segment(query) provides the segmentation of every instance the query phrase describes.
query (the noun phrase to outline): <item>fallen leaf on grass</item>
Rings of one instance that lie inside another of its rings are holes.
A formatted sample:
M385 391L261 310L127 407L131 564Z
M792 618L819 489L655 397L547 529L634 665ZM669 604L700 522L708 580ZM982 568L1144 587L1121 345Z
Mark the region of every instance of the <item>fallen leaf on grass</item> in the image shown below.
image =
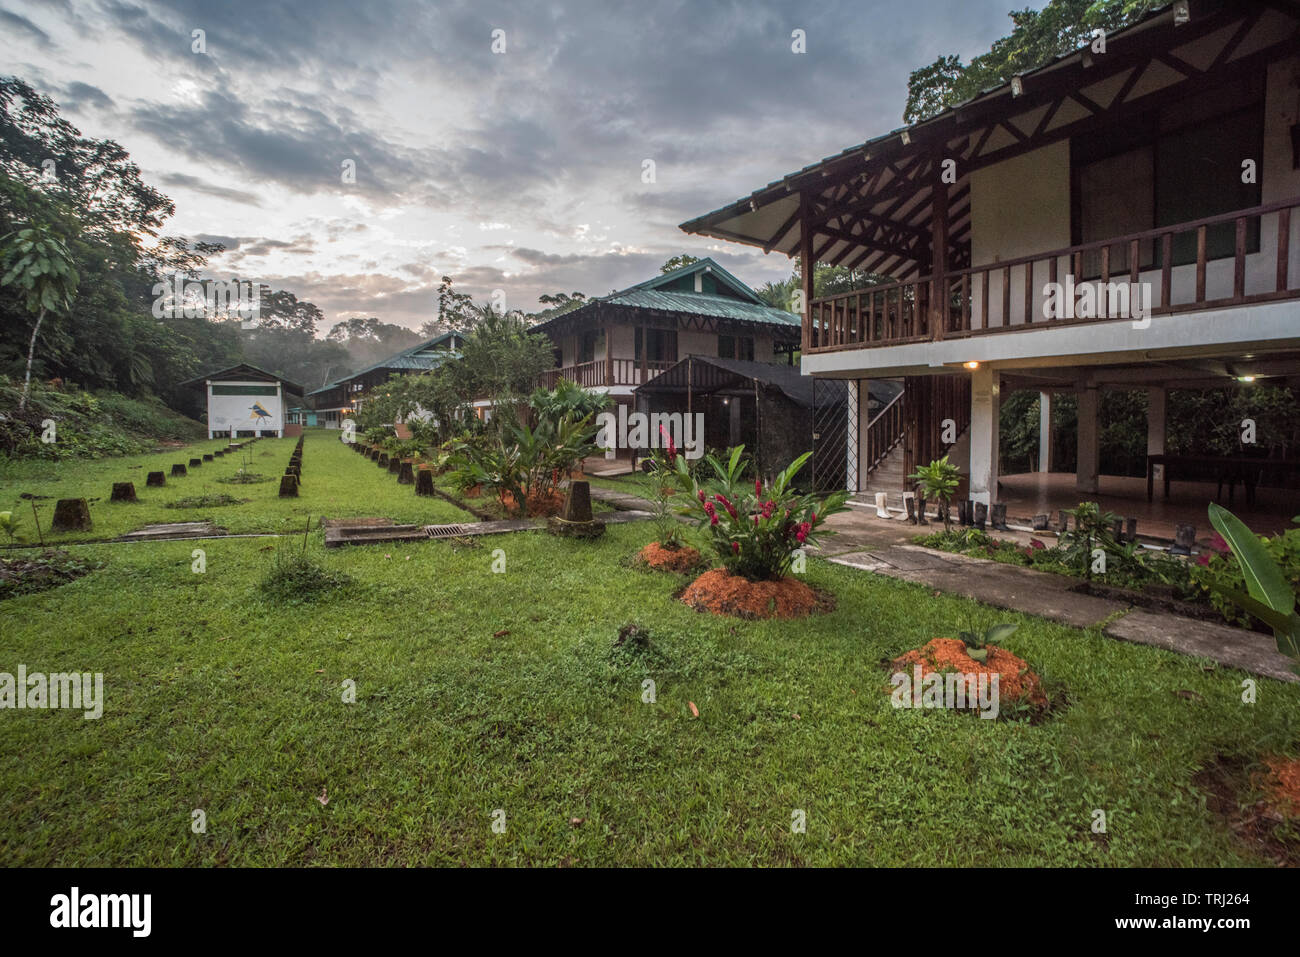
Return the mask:
M700 713L697 707L693 701L688 701L689 707L694 717L698 718Z
M320 795L316 798L322 806L327 805L329 800L326 789L324 786Z
M585 822L585 818L574 817L570 819L570 825L575 827L580 825Z
M1178 696L1188 700L1203 701L1204 699L1202 695L1194 691L1185 689L1181 689L1174 692Z
M509 635L510 633L509 629L504 629L493 634L493 638L500 638Z

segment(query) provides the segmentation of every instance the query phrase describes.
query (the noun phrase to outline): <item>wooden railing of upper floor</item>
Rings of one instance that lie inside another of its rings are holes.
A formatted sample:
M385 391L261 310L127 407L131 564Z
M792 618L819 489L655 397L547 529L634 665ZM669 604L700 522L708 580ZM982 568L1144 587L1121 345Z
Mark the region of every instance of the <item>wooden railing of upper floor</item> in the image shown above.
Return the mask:
M586 388L594 388L614 386L636 386L642 384L673 365L672 361L656 361L622 358L611 358L594 360L549 370L539 378L539 386L553 389L562 377Z
M1103 284L1103 288L1135 284L1151 294L1145 317L1300 298L1300 270L1292 265L1292 225L1300 197L1179 224L982 265L811 300L804 317L804 350L812 354L1056 327L1065 322L1102 322L1142 318L1122 296L1101 295L1094 312L1084 316L1046 316L1047 284ZM1212 258L1209 249L1212 232L1232 239L1232 254ZM1187 262L1175 262L1175 244L1188 247Z

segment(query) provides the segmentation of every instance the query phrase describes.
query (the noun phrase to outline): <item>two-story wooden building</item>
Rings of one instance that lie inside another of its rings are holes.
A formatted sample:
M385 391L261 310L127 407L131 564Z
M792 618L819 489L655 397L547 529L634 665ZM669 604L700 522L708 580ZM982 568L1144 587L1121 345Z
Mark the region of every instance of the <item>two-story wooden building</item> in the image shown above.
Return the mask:
M359 410L368 391L388 381L393 374L415 374L430 371L459 354L463 337L459 333L445 332L310 392L305 397L319 424L329 428L339 428L343 419Z
M968 474L970 497L989 503L998 497L999 400L1005 390L1026 388L1078 397L1078 461L1072 496L1100 491L1098 393L1108 389L1148 389L1148 452L1164 454L1166 394L1172 388L1240 387L1240 382L1300 383L1300 16L1292 2L1184 2L1154 11L1134 24L920 123L879 136L785 177L722 209L683 224L683 230L799 256L804 270L803 373L846 381L852 397L872 378L893 378L906 384L898 401L870 420L852 398L847 407L852 441L839 463L847 488L863 491L891 455L905 458L899 476L951 449ZM814 300L810 264L819 262L855 267L892 277L890 284Z
M753 290L708 257L601 298L537 325L533 330L548 335L555 347L556 366L542 380L549 388L562 377L590 389L604 391L623 404L631 404L634 389L689 355L762 362L790 361L800 342L800 316L767 305Z

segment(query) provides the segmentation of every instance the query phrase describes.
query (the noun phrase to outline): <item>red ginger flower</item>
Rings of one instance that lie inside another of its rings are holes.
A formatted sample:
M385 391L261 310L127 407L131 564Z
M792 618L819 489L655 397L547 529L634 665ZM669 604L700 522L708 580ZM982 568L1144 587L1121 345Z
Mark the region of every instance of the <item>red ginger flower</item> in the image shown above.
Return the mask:
M667 457L670 465L675 465L677 454L677 450L670 434L663 425L659 425L659 431L666 441Z
M755 480L755 497L761 497L762 491L762 484L761 479L757 478Z
M735 541L731 542L731 547L734 554L739 554L740 546L738 542Z

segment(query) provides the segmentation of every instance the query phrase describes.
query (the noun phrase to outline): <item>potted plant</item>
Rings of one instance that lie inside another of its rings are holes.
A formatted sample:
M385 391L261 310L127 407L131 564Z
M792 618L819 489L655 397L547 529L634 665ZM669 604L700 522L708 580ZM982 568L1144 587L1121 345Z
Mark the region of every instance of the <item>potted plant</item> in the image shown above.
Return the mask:
M945 532L950 531L950 519L949 508L951 499L958 487L960 480L960 473L957 467L949 462L945 454L942 458L931 461L928 465L918 466L916 470L909 478L916 483L920 498L919 507L919 519L924 522L924 511L926 499L939 503Z

